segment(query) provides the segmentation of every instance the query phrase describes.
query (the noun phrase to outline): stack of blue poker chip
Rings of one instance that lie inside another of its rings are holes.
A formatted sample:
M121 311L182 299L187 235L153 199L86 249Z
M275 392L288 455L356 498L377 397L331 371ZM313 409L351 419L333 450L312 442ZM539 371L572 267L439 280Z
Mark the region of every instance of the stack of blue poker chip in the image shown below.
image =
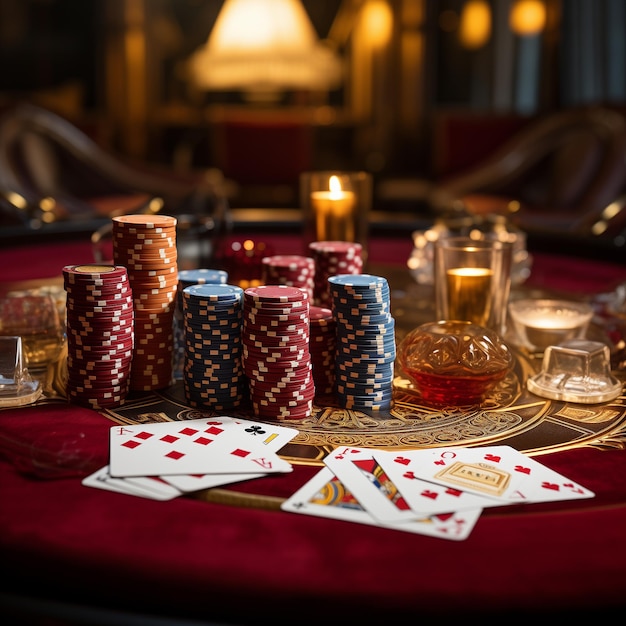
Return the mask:
M187 403L192 407L225 410L239 406L243 399L246 386L241 357L242 346L241 339L243 313L242 309L243 291L239 286L224 285L200 284L187 287L182 291L184 342L183 386Z
M181 290L189 286L197 284L226 284L228 280L228 273L224 270L202 268L198 269L180 270L178 273L178 277L179 287Z
M380 410L391 408L393 397L394 362L396 357L395 320L391 315L390 290L386 278L365 274L341 274L329 278L333 314L336 320L336 353L335 364L337 397L343 408Z
M183 377L184 355L184 333L182 319L182 292L187 287L198 284L227 284L228 280L228 273L223 270L203 268L178 271L178 283L177 306L174 313L173 330L173 341L174 345L173 356L173 377L178 380Z

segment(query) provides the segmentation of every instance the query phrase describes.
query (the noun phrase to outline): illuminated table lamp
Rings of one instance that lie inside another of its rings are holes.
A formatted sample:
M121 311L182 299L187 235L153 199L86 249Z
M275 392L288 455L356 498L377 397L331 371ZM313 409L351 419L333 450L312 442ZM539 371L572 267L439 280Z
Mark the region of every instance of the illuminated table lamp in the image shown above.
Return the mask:
M306 11L299 0L226 0L219 14L206 44L197 50L189 60L189 69L194 83L201 90L243 90L251 100L274 100L282 89L324 91L337 87L341 80L341 67L340 60L333 50L320 42Z

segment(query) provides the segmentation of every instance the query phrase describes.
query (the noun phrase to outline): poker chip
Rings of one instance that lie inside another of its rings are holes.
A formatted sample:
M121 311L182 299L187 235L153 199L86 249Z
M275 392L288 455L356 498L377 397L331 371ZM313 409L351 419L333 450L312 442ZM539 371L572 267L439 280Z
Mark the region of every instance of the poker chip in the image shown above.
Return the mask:
M127 280L127 272L125 267L112 265L90 264L85 264L81 265L68 265L63 268L64 281L65 285L79 284L87 286L108 286L112 285L115 278L125 281Z
M126 268L118 265L74 265L63 267L64 286L66 293L66 332L68 349L66 387L67 397L73 403L96 409L112 408L121 405L125 400L129 389L134 340L132 294Z
M334 365L336 397L345 409L381 410L391 408L393 400L394 363L396 356L395 321L391 314L390 291L386 278L365 274L356 275L343 273L328 278L329 290L336 327L335 361Z
M301 289L285 285L265 285L257 287L249 287L245 292L247 304L256 303L261 303L263 309L270 308L274 303L281 305L288 303L294 303L287 306L287 308L296 306L299 304L304 306L304 303L308 303L308 297Z
M309 349L310 337L309 316L310 298L308 290L283 284L252 287L244 290L242 349L242 359L244 372L248 380L251 403L255 416L262 419L285 420L302 419L311 415L315 393L315 386Z
M174 217L163 215L127 214L113 218L114 222L119 226L122 232L125 230L132 231L134 226L140 230L136 231L145 234L148 228L152 234L162 232L161 229L170 229L176 226L177 221Z
M228 281L228 273L224 270L205 268L180 270L178 274L178 279L181 289L196 284L226 284Z

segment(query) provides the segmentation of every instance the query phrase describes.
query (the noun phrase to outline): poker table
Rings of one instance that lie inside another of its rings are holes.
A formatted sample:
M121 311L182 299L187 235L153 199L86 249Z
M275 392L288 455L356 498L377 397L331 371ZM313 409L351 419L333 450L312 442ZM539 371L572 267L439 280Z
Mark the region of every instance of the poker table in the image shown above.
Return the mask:
M5 581L0 596L1 614L33 623L167 623L171 624L336 623L344 619L367 624L412 619L462 620L552 617L608 617L626 606L626 438L625 395L603 405L571 405L529 397L523 388L523 378L538 364L519 353L511 394L488 402L478 413L442 415L417 406L398 383L398 411L373 422L332 405L318 407L285 454L295 471L208 490L162 502L86 488L80 479L108 463L108 432L113 423L131 423L148 410L165 414L167 419L185 419L187 408L177 384L153 394L133 396L119 409L102 412L69 404L61 397L45 398L30 406L0 409L0 558ZM318 471L325 453L342 443L398 448L441 444L443 433L453 434L453 444L508 443L591 490L596 497L585 500L486 508L467 540L454 542L382 528L283 512L279 505ZM533 272L522 288L528 294L603 294L626 280L626 266L546 253L534 255ZM92 262L90 242L80 240L0 249L1 291L57 283L63 265ZM400 335L429 316L433 295L413 281L405 265L413 244L408 237L372 237L369 248L369 272L389 276ZM269 234L261 236L272 248L285 254L299 252L297 237ZM322 416L333 425L319 428Z

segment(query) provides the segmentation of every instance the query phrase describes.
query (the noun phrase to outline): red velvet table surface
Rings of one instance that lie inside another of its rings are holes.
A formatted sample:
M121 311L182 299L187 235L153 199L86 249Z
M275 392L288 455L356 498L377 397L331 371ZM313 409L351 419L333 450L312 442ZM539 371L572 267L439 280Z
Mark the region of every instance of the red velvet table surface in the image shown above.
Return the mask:
M602 262L555 252L555 254L543 253L533 253L534 260L531 274L525 285L532 287L557 289L577 294L590 292L597 293L610 290L620 283L626 281L626 264ZM66 265L90 263L94 260L90 241L78 240L58 243L54 242L33 246L6 246L0 250L0 284L25 280L53 278L60 276L62 268ZM403 240L396 237L374 237L369 243L369 258L371 262L405 266L413 248L412 238L408 235ZM256 241L265 243L269 252L279 254L300 254L305 251L301 237L291 235L262 233L258 235L251 235ZM243 241L246 236L231 236L226 245L233 241Z
M535 615L598 613L626 607L626 453L618 441L613 449L578 448L536 458L595 492L596 497L584 501L493 508L484 512L470 536L462 543L262 508L240 507L186 497L160 502L84 487L80 478L107 464L109 420L98 412L60 402L0 410L0 563L9 587L80 603L88 602L158 614L257 624L260 616L278 623L317 623L348 618L370 623L400 619L496 617ZM89 248L44 247L19 258L20 250L1 251L2 281L57 275L63 264L91 262ZM296 466L291 474L256 479L241 489L286 498L317 471L317 467ZM574 271L568 263L567 275L589 275L591 286L618 282L626 277L624 268L578 260ZM411 243L393 246L396 262L406 262ZM552 261L565 273L562 257Z
M165 503L83 487L79 479L107 463L109 420L93 410L62 404L0 410L0 558L10 582L27 580L30 589L53 590L77 601L107 600L150 611L247 620L260 613L281 616L302 614L302 619L345 614L385 618L434 615L496 615L509 612L598 609L623 606L626 583L626 452L620 450L575 449L538 458L596 493L595 498L572 503L520 505L485 510L468 539L458 542L272 510L238 507L182 497ZM249 481L265 493L286 497L317 469L296 466L292 474Z

